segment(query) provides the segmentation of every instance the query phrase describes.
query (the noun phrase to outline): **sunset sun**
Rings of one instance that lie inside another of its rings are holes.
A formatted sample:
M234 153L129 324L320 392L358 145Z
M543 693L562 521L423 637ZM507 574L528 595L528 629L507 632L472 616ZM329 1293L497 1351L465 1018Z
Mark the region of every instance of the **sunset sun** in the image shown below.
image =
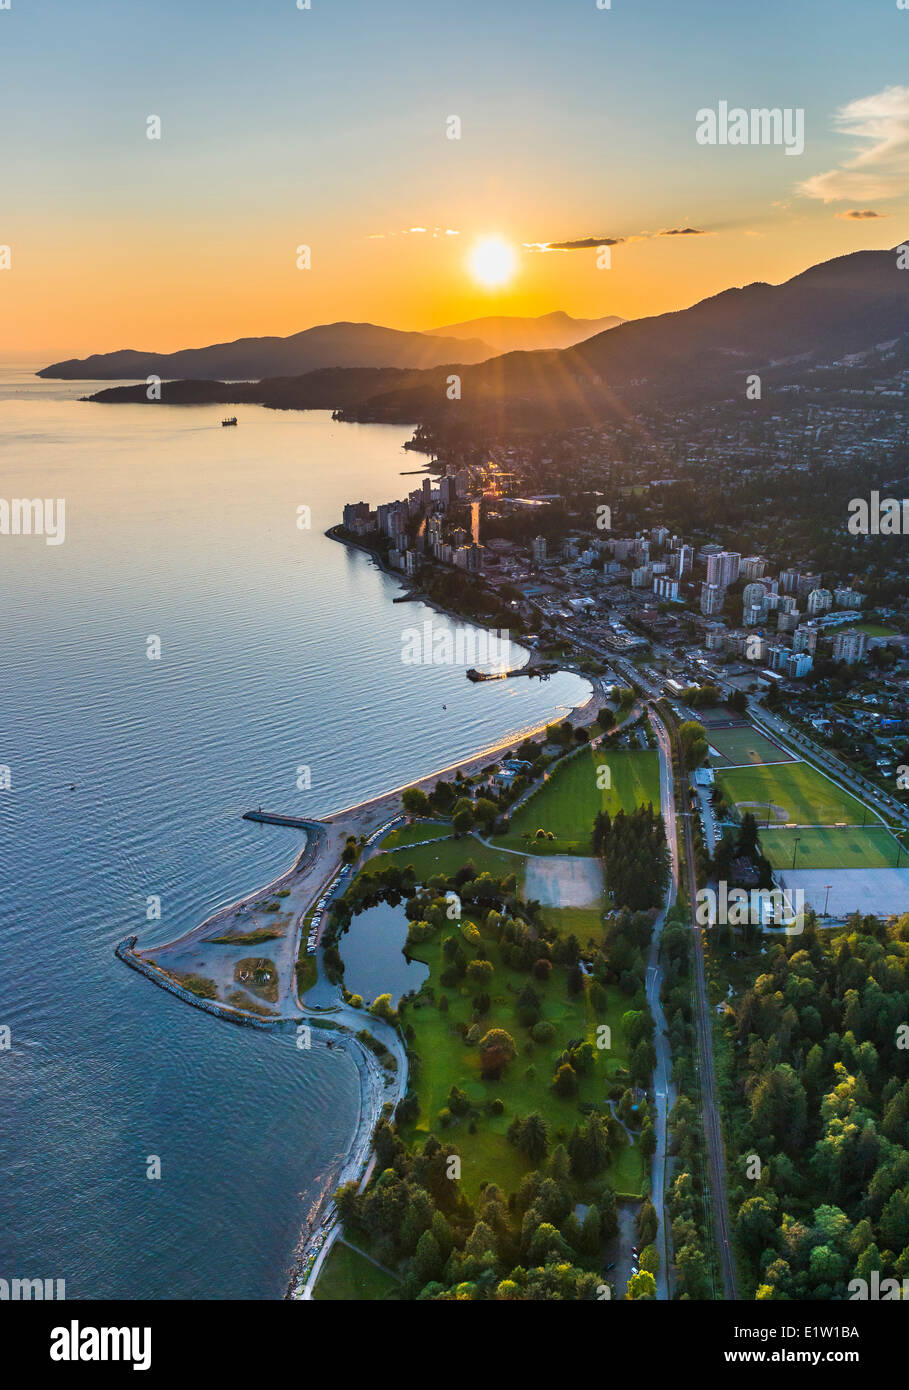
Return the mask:
M472 250L469 261L471 272L475 279L485 286L491 288L504 284L513 277L516 267L516 259L514 249L499 237L489 237L478 242Z

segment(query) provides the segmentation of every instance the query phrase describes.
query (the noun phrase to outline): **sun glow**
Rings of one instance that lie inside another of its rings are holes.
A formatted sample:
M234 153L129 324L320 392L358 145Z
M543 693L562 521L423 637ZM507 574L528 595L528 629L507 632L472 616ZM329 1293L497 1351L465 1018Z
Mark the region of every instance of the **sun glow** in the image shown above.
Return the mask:
M485 286L491 288L504 284L513 277L516 267L516 257L513 247L497 237L489 237L478 242L471 251L469 262L471 272L476 280Z

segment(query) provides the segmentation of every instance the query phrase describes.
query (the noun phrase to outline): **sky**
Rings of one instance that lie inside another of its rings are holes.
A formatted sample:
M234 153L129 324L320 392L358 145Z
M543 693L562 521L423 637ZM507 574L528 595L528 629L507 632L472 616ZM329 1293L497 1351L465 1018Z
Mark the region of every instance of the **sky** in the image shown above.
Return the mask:
M35 363L126 347L165 351L250 335L289 334L319 323L350 319L420 330L490 314L646 315L678 309L735 284L783 280L818 261L850 251L899 245L909 234L909 13L892 0L614 0L602 10L594 0L312 0L308 11L292 0L10 0L0 11L0 250L9 246L9 269L0 269L0 357ZM780 145L698 143L698 112L729 106L803 110L804 152L788 156ZM507 252L504 281L491 285L475 247L490 240ZM150 117L160 120L160 139L148 139ZM309 268L298 268L301 246L309 247ZM610 243L609 267L595 248Z

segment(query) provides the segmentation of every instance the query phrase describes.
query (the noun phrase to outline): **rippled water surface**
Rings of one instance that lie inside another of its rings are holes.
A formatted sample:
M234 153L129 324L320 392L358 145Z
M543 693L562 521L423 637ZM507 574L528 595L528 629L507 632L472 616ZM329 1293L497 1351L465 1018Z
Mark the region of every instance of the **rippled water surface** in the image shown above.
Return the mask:
M112 948L126 933L168 938L287 867L301 843L295 832L242 822L242 811L256 805L298 814L325 814L451 762L579 702L587 687L573 676L471 685L460 667L402 665L402 629L436 617L421 604L392 604L402 587L359 554L323 537L347 500L381 501L404 495L420 480L400 475L425 461L401 447L408 433L398 428L337 424L324 412L297 414L242 408L238 429L221 429L218 407L106 406L79 402L92 383L38 383L26 370L0 372L0 496L66 498L66 542L49 547L38 537L0 537L2 696L0 700L0 763L11 768L12 787L0 793L0 1021L12 1028L12 1049L0 1056L0 1277L65 1277L70 1297L280 1297L306 1210L352 1137L358 1106L357 1071L340 1049L296 1050L292 1033L258 1033L217 1021L160 991L116 960ZM150 895L161 897L162 923L145 921ZM311 790L297 790L297 770L311 768ZM152 1155L162 1162L159 1182L145 1176ZM152 637L161 639L161 661L146 659ZM296 526L300 506L311 510L311 529Z

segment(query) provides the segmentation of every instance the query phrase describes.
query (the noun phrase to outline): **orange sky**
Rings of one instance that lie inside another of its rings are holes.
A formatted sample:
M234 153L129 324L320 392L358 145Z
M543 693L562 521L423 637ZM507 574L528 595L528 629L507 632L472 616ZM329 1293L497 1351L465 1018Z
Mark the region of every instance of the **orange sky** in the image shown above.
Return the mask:
M250 335L284 334L346 318L417 330L493 313L639 316L680 308L733 285L780 280L837 253L899 245L909 231L909 87L903 85L909 16L890 5L842 0L800 6L772 0L757 8L716 0L568 4L566 0L460 0L455 9L421 0L345 0L344 5L250 5L237 0L157 0L153 11L117 0L17 4L1 20L0 75L5 113L0 244L12 247L12 269L0 272L0 355L27 363L127 348L167 351ZM725 101L804 112L804 149L708 145L697 141L698 111ZM521 254L514 282L490 293L464 267L471 243L484 234L522 243L619 237L611 271L598 270L593 250ZM312 246L312 270L295 269L295 247ZM402 235L413 226L457 230L459 236ZM151 112L160 123L160 140L147 138ZM453 141L446 126L455 112L463 128ZM686 226L704 235L659 235Z
M296 269L296 240L258 227L225 233L213 244L198 232L139 229L115 239L89 226L71 227L64 246L36 234L14 249L13 269L3 276L4 354L24 360L80 355L126 347L166 351L250 335L289 334L314 324L344 319L371 321L398 328L421 329L495 313L536 315L560 309L579 317L635 317L681 308L721 289L759 279L779 281L815 262L847 251L899 242L898 227L888 220L865 223L833 219L828 209L812 207L800 216L774 222L759 231L734 230L684 237L649 236L611 249L612 269L598 269L594 250L536 253L520 250L521 241L502 219L437 239L427 234L312 238L312 269ZM518 248L516 272L512 283L490 291L477 282L468 264L471 247L482 234L498 234Z

